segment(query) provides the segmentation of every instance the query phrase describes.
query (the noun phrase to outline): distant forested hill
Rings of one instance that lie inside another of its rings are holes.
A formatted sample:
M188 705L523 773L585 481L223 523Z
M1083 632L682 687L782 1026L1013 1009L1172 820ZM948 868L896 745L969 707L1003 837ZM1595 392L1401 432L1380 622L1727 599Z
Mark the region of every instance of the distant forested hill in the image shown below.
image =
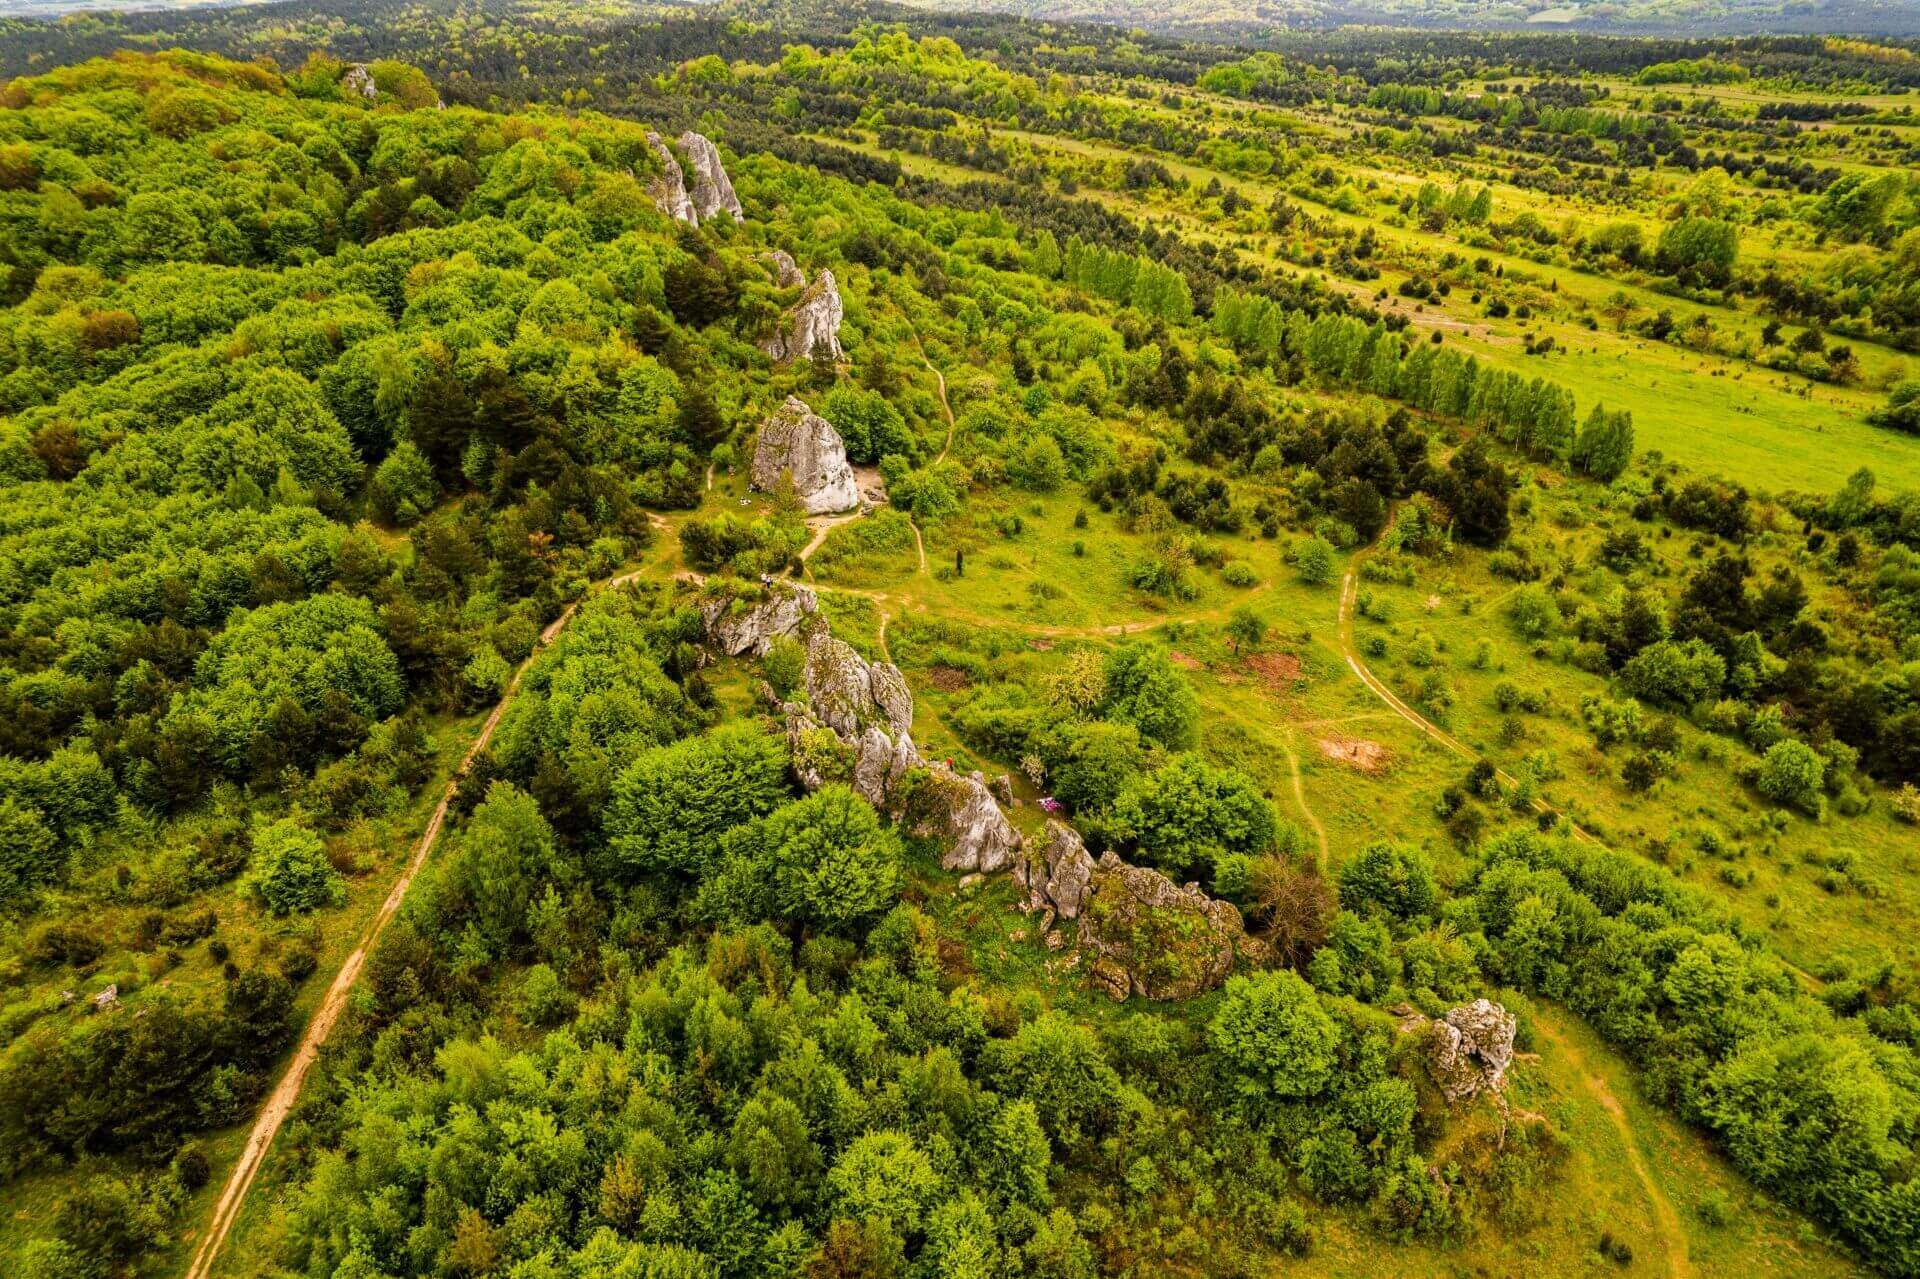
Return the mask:
M1135 25L1158 31L1240 40L1275 30L1296 30L1379 23L1427 28L1576 30L1639 33L1858 32L1880 34L1920 34L1920 6L1909 0L1350 0L1176 0L1151 4L1141 0L917 0L929 8L947 12L989 10L1051 20L1089 20Z
M996 13L1050 21L1097 22L1216 40L1242 41L1282 33L1370 25L1460 30L1559 30L1629 34L1855 33L1920 37L1920 4L1913 0L1165 0L907 0L916 7L947 14ZM275 8L264 0L8 0L0 9L17 16L77 16L104 11L168 13ZM605 17L617 12L646 12L681 6L642 3L638 0L601 0L576 9ZM725 9L741 7L721 1L688 7Z

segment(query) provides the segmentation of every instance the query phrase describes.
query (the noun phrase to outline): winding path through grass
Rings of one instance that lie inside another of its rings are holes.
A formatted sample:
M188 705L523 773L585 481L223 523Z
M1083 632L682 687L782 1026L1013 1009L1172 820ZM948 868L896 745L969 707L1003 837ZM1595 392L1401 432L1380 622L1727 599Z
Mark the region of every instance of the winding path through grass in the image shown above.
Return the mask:
M1684 1227L1676 1209L1654 1177L1631 1122L1604 1075L1591 1064L1582 1051L1547 1018L1534 1018L1533 1027L1552 1044L1556 1053L1575 1071L1616 1130L1630 1168L1646 1196L1652 1209L1654 1227L1666 1250L1666 1270L1671 1279L1690 1279L1694 1274Z

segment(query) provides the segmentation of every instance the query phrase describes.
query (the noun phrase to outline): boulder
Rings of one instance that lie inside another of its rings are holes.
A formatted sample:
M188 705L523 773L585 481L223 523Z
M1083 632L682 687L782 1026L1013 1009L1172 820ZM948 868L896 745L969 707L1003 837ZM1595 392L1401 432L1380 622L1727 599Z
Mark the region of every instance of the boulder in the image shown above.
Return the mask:
M344 93L356 95L371 103L377 96L378 90L369 67L363 63L357 63L348 68L339 85Z
M832 271L823 268L812 284L808 286L792 310L783 317L779 331L761 343L761 349L777 361L795 361L813 358L820 350L837 360L843 353L837 337L843 316L843 306Z
M705 632L709 641L727 656L763 656L779 638L799 636L818 611L818 595L810 588L796 583L765 583L758 594L716 596L700 605Z
M854 739L876 724L891 737L904 738L910 732L913 714L912 696L899 669L890 663L870 663L849 645L821 628L812 635L808 645L805 681L811 713L844 739Z
M801 505L808 514L824 514L848 510L859 504L859 488L840 436L828 422L797 397L791 396L762 424L758 432L752 466L752 486L762 491L775 491L783 474L790 474Z
M963 776L942 764L935 764L916 775L902 806L909 831L917 837L940 839L948 845L940 865L949 870L993 872L1012 866L1022 846L1021 838L992 794L983 776L977 771Z
M1047 824L1047 842L1040 862L1032 863L1023 855L1016 860L1014 874L1016 881L1028 890L1027 910L1050 910L1060 919L1078 918L1091 886L1095 864L1078 833L1069 825L1058 820L1049 820Z
M1459 1104L1483 1093L1498 1092L1504 1085L1505 1073L1512 1061L1517 1019L1498 1004L1484 998L1449 1010L1443 1018L1430 1024L1429 1067L1447 1100Z
M799 268L793 257L786 250L774 249L763 255L764 259L772 263L775 270L775 280L778 287L783 288L798 286L805 284L805 275Z
M723 211L730 213L736 223L744 220L742 207L723 165L716 145L704 135L688 130L676 140L692 171L690 198L696 220L708 220Z
M662 174L649 183L648 192L660 211L671 218L696 226L699 219L685 185L683 171L677 159L658 134L650 130L645 134L648 145L662 166Z
M1178 886L1156 871L1127 864L1109 850L1093 865L1078 915L1078 942L1091 958L1089 973L1096 985L1118 1001L1133 993L1152 1000L1186 999L1221 985L1239 953L1260 959L1265 948L1246 935L1239 911L1230 903L1209 898L1194 885Z

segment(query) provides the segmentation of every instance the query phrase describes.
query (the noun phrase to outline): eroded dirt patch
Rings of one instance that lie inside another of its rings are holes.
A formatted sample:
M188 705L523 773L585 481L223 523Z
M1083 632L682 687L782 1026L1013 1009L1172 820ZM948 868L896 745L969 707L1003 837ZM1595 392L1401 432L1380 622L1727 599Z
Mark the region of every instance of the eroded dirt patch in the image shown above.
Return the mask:
M1343 737L1319 739L1317 744L1322 753L1329 758L1349 765L1367 773L1377 773L1386 767L1390 758L1387 749L1379 743L1366 739Z
M1175 665L1185 669L1193 670L1202 668L1204 664L1198 660L1178 650L1171 650L1168 657Z
M956 667L944 665L938 665L928 668L927 683L935 689L945 692L959 691L971 687L972 682L970 676L964 671Z
M1247 656L1243 664L1258 681L1270 691L1278 693L1290 692L1301 677L1302 668L1300 660L1294 655L1286 653L1261 653Z

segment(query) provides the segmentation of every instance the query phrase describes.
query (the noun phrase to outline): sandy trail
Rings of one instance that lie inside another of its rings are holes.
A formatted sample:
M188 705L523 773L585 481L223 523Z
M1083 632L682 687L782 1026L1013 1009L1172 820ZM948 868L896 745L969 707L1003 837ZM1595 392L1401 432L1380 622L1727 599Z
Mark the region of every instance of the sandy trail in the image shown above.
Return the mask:
M1284 753L1287 759L1293 793L1297 807L1315 834L1318 846L1318 868L1323 878L1327 875L1329 864L1329 843L1325 828L1307 800L1298 755L1292 743L1292 731L1283 731L1279 738Z
M279 1082L259 1112L242 1153L216 1203L209 1226L193 1256L185 1279L207 1279L270 1147L299 1096L305 1080L343 1010L371 950L397 912L407 892L438 841L453 797L475 758L486 748L533 658L559 635L578 610L576 601L542 632L535 654L522 663L446 785L406 865L355 949L346 957L306 1029ZM637 571L611 580L605 587L617 587L640 577Z
M1554 1050L1577 1071L1589 1092L1607 1115L1619 1138L1631 1169L1647 1198L1653 1213L1654 1226L1666 1249L1666 1270L1671 1279L1691 1279L1695 1272L1690 1259L1685 1231L1677 1211L1653 1175L1628 1116L1603 1075L1595 1069L1576 1045L1568 1039L1545 1017L1535 1019L1534 1026L1551 1044Z

